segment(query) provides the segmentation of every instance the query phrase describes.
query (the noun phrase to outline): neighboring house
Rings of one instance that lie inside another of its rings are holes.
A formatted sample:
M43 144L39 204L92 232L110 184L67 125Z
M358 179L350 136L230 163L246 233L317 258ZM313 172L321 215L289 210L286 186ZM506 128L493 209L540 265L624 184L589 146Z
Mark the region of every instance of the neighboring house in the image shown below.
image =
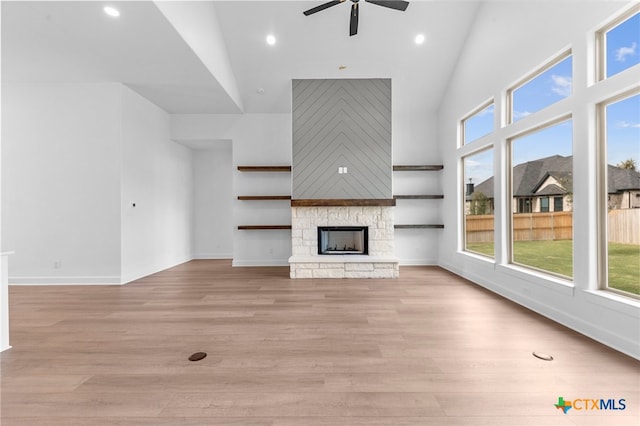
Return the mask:
M640 172L628 169L622 169L608 164L608 207L610 210L615 209L621 209L640 208Z
M557 155L516 165L513 170L513 211L517 213L571 211L573 206L573 183L572 172L573 160L572 156L565 157ZM608 164L608 208L614 209L640 208L640 173L634 170L624 169ZM493 214L494 207L493 176L477 185L467 184L466 211L472 214L478 209L473 207L479 202L487 206L485 214Z

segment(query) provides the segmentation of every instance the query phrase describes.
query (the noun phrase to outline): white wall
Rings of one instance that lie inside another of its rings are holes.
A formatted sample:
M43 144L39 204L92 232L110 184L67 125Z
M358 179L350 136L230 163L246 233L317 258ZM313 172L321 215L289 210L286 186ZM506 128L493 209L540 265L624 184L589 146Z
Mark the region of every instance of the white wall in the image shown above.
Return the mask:
M411 85L393 81L393 164L398 165L442 164L442 160L437 131L438 127L435 112L425 108L417 95L411 91ZM438 246L441 229L395 229L395 251L401 265L414 264L437 264ZM393 172L393 195L433 195L442 194L441 171L400 172ZM441 216L442 200L400 200L396 201L395 224L442 224Z
M268 230L250 231L238 230L237 225L290 224L290 204L286 201L237 201L237 195L289 195L291 191L291 173L244 173L237 170L237 165L291 165L291 114L205 115L172 115L172 138L176 140L187 141L226 139L232 140L233 194L232 224L233 234L233 266L276 265L288 265L288 259L291 254L291 238L289 230Z
M3 86L2 170L3 174L2 209L2 250L16 250L11 259L10 284L79 283L123 283L191 259L193 210L191 151L169 139L169 115L122 84L13 85Z
M292 165L292 127L290 114L248 114L233 128L234 188L237 195L291 195L291 173L250 173L237 171L237 165ZM270 230L248 231L235 229L234 234L234 266L273 265L288 265L288 259L291 255L291 234L289 230ZM291 224L291 214L290 203L286 201L236 201L234 208L235 225L268 224Z
M232 142L227 140L208 143L206 147L194 150L193 155L194 212L193 231L193 258L200 259L229 259L233 257L233 198Z
M487 2L483 4L445 96L439 114L441 148L444 160L443 183L445 198L443 205L444 230L440 242L439 264L510 299L634 357L640 357L640 319L638 303L625 298L597 291L597 210L595 192L596 145L594 125L595 105L613 94L637 85L637 69L612 78L603 84L591 85L589 71L593 66L593 32L626 3L618 2L580 2ZM507 139L535 125L561 116L568 112L572 114L574 143L574 279L571 283L522 270L507 263L507 215L500 208L506 205L506 181L501 171L506 170ZM458 122L465 115L491 97L495 98L497 111L504 111L506 88L568 47L573 49L573 93L571 97L508 126L501 126L501 115L497 112L495 133L461 148L457 148ZM496 263L459 251L461 239L461 200L462 187L459 158L493 142L495 148L496 194L504 194L496 199L496 242ZM563 349L538 347L532 349L550 351Z
M122 88L122 229L121 234L122 260L122 282L127 282L187 261L191 259L193 209L193 179L191 150L170 140L170 115L123 85Z
M15 255L11 257L10 283L119 283L120 269L120 85L116 84L72 85L27 85L3 86L2 99L2 250L15 250Z

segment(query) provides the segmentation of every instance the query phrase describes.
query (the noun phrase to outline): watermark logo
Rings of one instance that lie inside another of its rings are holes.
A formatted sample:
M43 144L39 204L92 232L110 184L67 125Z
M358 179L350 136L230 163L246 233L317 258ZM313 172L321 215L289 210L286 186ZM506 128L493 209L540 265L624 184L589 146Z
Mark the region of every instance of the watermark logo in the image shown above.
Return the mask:
M563 397L559 397L558 400L557 404L553 405L558 409L559 409L563 410L564 414L568 414L567 413L572 407L572 402L570 401L565 401Z
M577 411L610 410L614 410L618 411L626 409L626 399L595 399L587 398L575 399L572 401L565 400L564 397L560 396L557 402L554 406L565 414L572 408Z

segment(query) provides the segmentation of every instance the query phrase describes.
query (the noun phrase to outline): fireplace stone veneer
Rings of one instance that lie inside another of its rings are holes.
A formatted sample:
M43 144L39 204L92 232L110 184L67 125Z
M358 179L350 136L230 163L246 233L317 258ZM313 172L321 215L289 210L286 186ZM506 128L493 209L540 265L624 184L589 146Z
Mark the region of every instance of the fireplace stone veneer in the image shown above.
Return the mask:
M341 207L321 206L319 207L292 207L292 255L289 261L291 278L397 278L399 274L398 260L394 255L394 207L384 206L345 206ZM339 226L361 226L368 227L368 255L318 255L318 227L337 227Z

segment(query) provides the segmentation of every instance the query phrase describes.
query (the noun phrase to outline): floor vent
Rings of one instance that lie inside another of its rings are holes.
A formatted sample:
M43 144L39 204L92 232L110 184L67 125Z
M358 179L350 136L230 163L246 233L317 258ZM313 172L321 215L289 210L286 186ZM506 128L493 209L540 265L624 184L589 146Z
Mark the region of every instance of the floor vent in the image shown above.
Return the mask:
M532 352L533 356L542 360L548 361L552 361L553 359L554 358L550 355L542 353L536 352Z
M207 353L205 352L197 352L188 357L189 361L199 361L203 359L207 356Z

